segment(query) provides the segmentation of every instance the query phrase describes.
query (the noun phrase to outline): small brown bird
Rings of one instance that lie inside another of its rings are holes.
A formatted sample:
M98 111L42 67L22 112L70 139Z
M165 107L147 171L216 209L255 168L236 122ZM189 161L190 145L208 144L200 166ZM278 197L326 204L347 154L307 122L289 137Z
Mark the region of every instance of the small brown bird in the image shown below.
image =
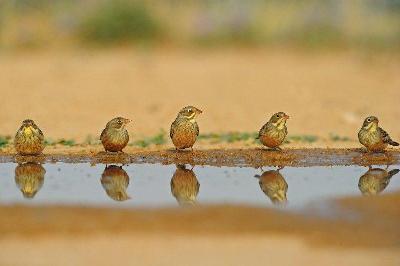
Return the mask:
M399 143L392 140L387 132L378 126L379 121L377 117L373 116L368 116L364 121L362 127L359 132L358 136L360 143L366 147L368 151L375 152L383 152L388 145L399 146Z
M43 185L44 181L44 176L46 172L44 168L39 163L27 162L29 163L19 164L15 169L15 180L17 187L22 191L24 198L33 198Z
M173 195L181 206L194 205L196 202L196 198L199 191L200 184L199 183L194 172L192 170L186 169L185 165L177 165L177 168L171 180L171 191Z
M125 128L126 125L132 121L125 118L120 117L116 117L107 123L105 128L102 132L100 138L104 148L108 152L121 152L125 148L129 141L129 136L128 132Z
M198 125L195 120L197 115L201 114L202 111L192 106L187 106L180 110L175 121L171 125L170 132L170 136L174 145L175 145L176 149L181 149L192 148L199 134L199 129Z
M287 119L290 117L283 112L279 112L274 114L266 124L260 129L258 138L264 146L277 150L281 150L280 146L284 141L287 134L287 130L286 123Z
M22 122L21 126L17 132L14 141L14 145L16 150L18 154L23 155L37 155L41 154L45 146L44 141L44 136L42 132L33 120L27 119Z
M130 199L130 198L127 194L126 190L129 184L129 177L127 173L120 167L115 165L106 166L101 178L101 183L107 194L111 198L116 201L124 201Z
M261 189L270 199L273 204L284 204L288 201L287 200L286 194L288 189L288 185L284 178L280 173L279 170L272 170L268 171L265 171L261 176L259 175L254 176L258 178L259 178L259 184Z
M384 169L377 168L373 168L369 167L368 171L361 176L359 180L358 186L363 195L376 195L383 191L386 188L390 181L391 177L398 173L400 171L399 169L395 169L388 171Z

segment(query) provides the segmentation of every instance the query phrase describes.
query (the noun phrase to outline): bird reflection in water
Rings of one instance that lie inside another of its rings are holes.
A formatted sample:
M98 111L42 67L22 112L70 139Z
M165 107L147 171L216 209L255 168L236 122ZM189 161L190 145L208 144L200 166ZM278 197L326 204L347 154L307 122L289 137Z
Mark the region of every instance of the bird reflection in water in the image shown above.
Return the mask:
M130 199L130 198L127 194L126 190L129 184L129 177L127 173L122 168L122 166L110 165L106 167L101 178L101 183L108 196L112 199L116 201L124 201Z
M278 168L278 170L271 170L263 172L261 176L256 174L256 176L259 180L259 184L261 189L270 199L273 204L280 205L285 205L287 202L287 198L286 194L288 189L288 185L281 173L279 171L283 168Z
M30 162L19 164L15 169L15 181L17 186L20 190L25 198L32 199L41 188L44 182L44 176L46 172L42 165L38 163Z
M360 190L363 195L376 195L380 193L387 187L389 183L391 178L400 171L399 169L395 169L388 171L385 169L375 168L369 167L368 171L363 174L360 178L359 181L358 186Z
M196 198L198 194L200 185L197 179L195 174L192 169L186 169L186 165L176 165L177 168L175 172L172 177L170 185L171 185L171 191L173 195L181 206L188 206L196 204Z

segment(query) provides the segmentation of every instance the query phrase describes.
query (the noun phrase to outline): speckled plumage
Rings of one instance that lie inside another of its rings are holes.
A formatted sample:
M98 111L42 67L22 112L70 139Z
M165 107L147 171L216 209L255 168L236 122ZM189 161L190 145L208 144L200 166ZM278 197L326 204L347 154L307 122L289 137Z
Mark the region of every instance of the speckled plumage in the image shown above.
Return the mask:
M37 155L41 154L45 147L44 140L44 135L40 128L35 124L33 120L28 119L23 121L21 126L18 130L15 137L14 141L14 145L16 150L18 154L23 155Z
M383 152L388 145L396 146L400 145L398 143L392 140L387 132L378 126L379 120L374 116L368 116L364 121L361 129L358 134L358 138L361 144L365 146L368 151L377 152Z
M170 136L172 141L174 145L177 149L181 149L192 148L199 134L199 128L197 123L195 119L198 114L202 113L202 111L192 106L189 106L184 108L178 113L177 117L171 125L170 132Z
M178 165L176 170L171 180L171 191L173 195L177 201L180 205L191 205L195 204L197 195L198 194L200 185L197 179L195 174L192 170L186 169L184 165Z
M286 194L288 189L288 185L284 178L279 172L278 170L269 170L271 171L266 171L260 176L255 176L259 178L259 184L261 189L270 199L272 203L277 204L285 203L287 200Z
M19 164L15 169L15 180L16 184L23 194L24 198L33 198L43 185L44 181L44 176L46 172L42 165L31 162L27 162L29 163Z
M266 124L260 129L258 138L263 145L270 148L275 149L280 149L279 147L284 141L288 132L287 133L286 121L288 117L285 113L279 112L274 114Z
M392 176L393 176L399 172L399 169L394 169L388 172L387 170L378 168L370 168L367 172L362 175L359 180L358 186L363 195L374 195L378 194L384 190L388 185Z
M104 149L108 152L121 152L125 148L129 141L129 136L128 132L125 128L125 125L129 123L131 120L122 117L118 117L109 121L99 137L103 145Z
M126 191L129 184L129 177L127 173L121 167L114 165L110 165L105 168L101 178L101 183L107 194L110 198L116 201L124 201L130 199Z

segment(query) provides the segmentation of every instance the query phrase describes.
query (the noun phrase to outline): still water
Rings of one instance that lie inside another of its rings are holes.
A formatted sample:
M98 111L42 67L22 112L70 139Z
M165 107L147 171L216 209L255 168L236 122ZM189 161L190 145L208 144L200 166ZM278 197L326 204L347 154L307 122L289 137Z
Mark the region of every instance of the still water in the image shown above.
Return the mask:
M331 199L347 196L357 196L387 193L400 189L400 174L397 174L400 165L364 167L358 166L308 167L285 167L281 169L274 167L265 167L261 169L246 167L222 167L200 166L182 166L154 164L120 165L105 165L99 164L92 166L87 163L70 164L64 163L46 164L24 163L26 164L4 163L0 165L0 204L49 205L70 205L104 207L143 208L168 207L190 205L230 204L247 205L261 207L277 207L286 210L300 210L310 205L315 205Z

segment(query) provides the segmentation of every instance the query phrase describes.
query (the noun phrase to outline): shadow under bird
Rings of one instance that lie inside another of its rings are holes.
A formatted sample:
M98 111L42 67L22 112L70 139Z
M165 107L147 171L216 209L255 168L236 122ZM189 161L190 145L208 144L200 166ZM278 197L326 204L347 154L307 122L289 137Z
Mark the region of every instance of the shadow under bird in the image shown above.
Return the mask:
M284 141L287 135L288 131L287 132L286 121L290 117L283 112L278 112L271 116L268 122L259 130L259 134L257 138L258 138L263 145L269 148L277 150L281 150L280 146Z
M124 201L130 199L126 191L127 187L128 187L130 178L129 177L125 170L122 169L122 166L110 165L105 168L102 174L101 183L108 196L112 199L116 201Z
M180 110L175 120L171 125L170 132L170 136L173 143L176 149L181 149L192 148L199 134L199 128L197 123L195 119L198 115L202 113L202 111L195 107L191 106L187 106Z
M288 185L286 181L282 175L279 171L280 169L276 170L272 170L266 171L261 175L254 176L259 179L259 183L260 187L264 194L268 196L273 204L286 204L287 200L287 195Z
M363 195L376 195L382 192L388 185L390 181L390 179L400 171L399 169L395 169L388 171L384 169L376 168L372 168L370 167L367 172L366 172L360 177L359 181L358 186L360 190Z
M33 198L36 194L41 188L44 182L44 176L46 172L42 165L37 163L29 162L27 163L19 164L15 169L15 181L17 186L23 194L24 197L29 199Z
M194 205L196 202L196 198L199 192L200 185L193 170L186 169L185 165L177 165L177 168L171 180L171 191L173 195L181 206L190 205Z
M129 141L129 134L125 127L131 120L121 117L116 117L108 122L100 135L100 139L104 148L106 152L121 152L125 148Z
M18 130L15 136L14 143L15 148L18 154L23 155L40 155L45 148L44 137L43 133L33 120L27 119L22 122L21 126Z
M375 152L383 152L388 145L395 146L399 146L399 143L393 141L387 132L378 126L379 121L377 117L373 116L368 116L364 121L362 127L359 132L358 137L360 143L367 148L368 151Z

